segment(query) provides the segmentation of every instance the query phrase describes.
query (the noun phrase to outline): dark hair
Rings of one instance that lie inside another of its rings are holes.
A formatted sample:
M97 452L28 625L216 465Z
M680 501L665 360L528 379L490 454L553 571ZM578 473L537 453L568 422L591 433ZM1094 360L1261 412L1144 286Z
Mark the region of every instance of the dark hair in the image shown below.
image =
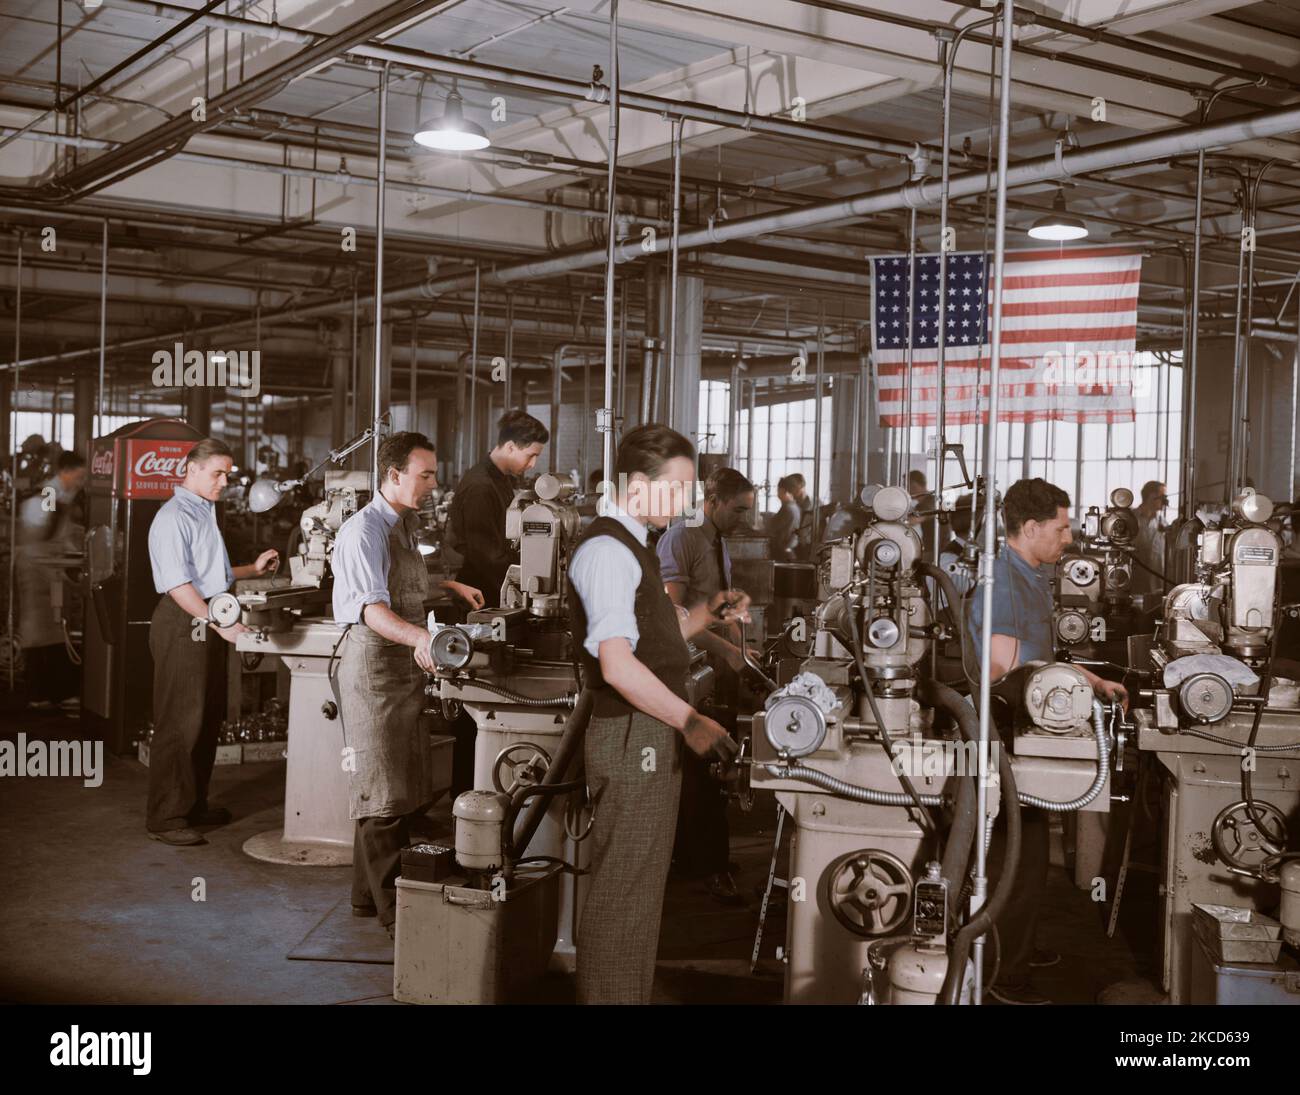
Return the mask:
M185 459L185 465L193 464L201 465L214 456L227 457L233 460L234 455L230 447L216 438L208 437L197 442L188 452Z
M1056 518L1058 508L1071 506L1067 492L1041 478L1019 480L1008 489L1004 498L1003 507L1005 528L1008 536L1018 533L1028 519L1043 522Z
M974 497L972 493L966 493L957 498L950 518L950 522L954 532L963 537L968 536L972 524Z
M588 478L588 485L589 489L594 490L598 488L604 479L604 475L603 468L596 468L590 474Z
M388 470L393 467L400 473L407 469L411 452L417 449L423 449L437 453L434 444L424 434L413 431L400 431L389 436L380 444L377 460L380 483L386 480Z
M1150 497L1155 497L1163 493L1164 482L1153 480L1145 483L1141 489L1140 497L1142 502L1147 501Z
M806 482L805 477L800 473L796 472L784 477L789 485L787 489L792 491L806 488Z
M542 422L522 410L514 410L504 413L498 424L498 446L510 441L514 442L517 447L524 448L535 443L546 444L549 440L549 432Z
M689 439L664 424L649 423L632 429L624 435L619 445L614 470L615 474L629 476L638 472L652 479L659 473L665 463L676 457L684 457L694 462L696 449Z
M908 480L909 484L919 484L923 487L927 486L926 476L924 472L918 469L914 469L909 472Z
M792 476L787 475L779 479L777 485L778 491L783 491L792 495L795 488Z
M56 467L58 472L78 469L86 466L86 462L85 458L74 452L66 451L59 455Z
M722 502L728 502L737 496L754 490L753 484L738 470L728 467L721 467L712 471L705 481L704 495L706 499L716 499Z

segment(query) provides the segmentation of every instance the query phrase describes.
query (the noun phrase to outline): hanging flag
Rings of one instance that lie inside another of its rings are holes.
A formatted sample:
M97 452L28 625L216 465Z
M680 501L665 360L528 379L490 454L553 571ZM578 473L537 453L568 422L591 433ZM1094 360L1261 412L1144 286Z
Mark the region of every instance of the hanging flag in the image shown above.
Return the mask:
M1142 253L1123 248L1089 247L1006 252L999 420L1012 421L1128 422L1134 419L1133 376ZM948 255L945 363L946 422L949 426L988 422L992 255L953 252ZM909 259L903 255L873 258L873 347L881 426L904 426L907 400ZM911 354L911 424L918 427L938 424L939 255L917 255Z

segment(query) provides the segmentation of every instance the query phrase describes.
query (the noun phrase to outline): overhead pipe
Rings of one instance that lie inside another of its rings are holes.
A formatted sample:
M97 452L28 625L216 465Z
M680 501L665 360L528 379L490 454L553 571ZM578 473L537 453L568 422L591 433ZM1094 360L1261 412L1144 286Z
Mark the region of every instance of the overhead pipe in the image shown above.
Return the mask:
M1214 122L1204 123L1098 145L1021 161L1007 168L1007 189L1150 160L1157 160L1300 130L1300 105ZM936 204L940 196L936 181L921 180L790 210L763 214L713 224L680 234L679 247L686 250L777 232L799 231L835 222L851 221L898 209ZM488 284L496 286L544 278L600 266L608 261L609 249L601 248L554 256L499 268L486 275ZM385 305L467 290L475 282L470 274L454 274L387 290ZM271 323L329 315L347 305L344 299L282 310L268 317ZM974 196L984 189L984 171L971 171L950 180L950 198ZM612 248L617 262L633 262L650 254L661 254L665 245L658 239L645 251L640 243ZM193 330L192 334L205 334L248 325L252 320L224 321ZM85 349L51 357L49 361L66 361L93 351ZM175 334L157 336L141 344L151 345Z
M991 683L992 632L996 535L996 487L999 450L998 414L1000 409L1000 360L1002 336L1005 255L1006 198L1009 181L1009 140L1014 14L1014 0L1003 0L1001 27L1002 50L994 240L994 295L992 313L989 413L984 466L986 496L984 542L979 564L983 601L979 694L979 730L978 759L980 772L988 772L989 744L992 736ZM976 863L971 909L972 917L978 914L987 896L987 848L982 831L976 841ZM975 1002L983 1000L983 935L974 940ZM979 780L977 790L977 814L981 827L987 814L987 781Z

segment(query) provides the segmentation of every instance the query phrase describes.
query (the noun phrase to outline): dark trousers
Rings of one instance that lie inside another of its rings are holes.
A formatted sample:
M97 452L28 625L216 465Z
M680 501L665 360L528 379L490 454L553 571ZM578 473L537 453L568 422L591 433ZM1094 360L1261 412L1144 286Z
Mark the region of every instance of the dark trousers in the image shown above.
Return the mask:
M683 749L681 795L674 842L673 858L676 872L687 878L698 878L728 872L730 859L727 802L721 786L709 773L710 762L688 749ZM715 668L717 686L706 713L734 734L736 717L735 701L739 683L737 674L725 665Z
M354 834L352 893L351 902L354 906L375 905L381 925L393 924L396 917L396 898L395 881L400 872L400 854L409 843L411 822L424 812L419 810L411 814L394 817L372 817L356 819Z
M29 693L32 700L58 703L76 694L78 687L78 670L71 661L63 644L27 648L23 650Z
M153 662L153 714L154 734L150 750L147 829L153 833L188 827L190 817L205 810L220 725L226 710L226 669L229 644L208 627L198 631L190 616L165 594L152 614L149 641ZM195 633L205 636L202 641L194 639Z
M1030 807L1021 807L1022 830L1020 858L1010 899L997 921L1001 957L998 982L1007 985L1025 982L1030 972L1029 961L1035 946L1035 934L1046 889L1049 865L1049 814L1045 811ZM1005 815L1001 814L995 824L989 851L990 894L1001 876L1005 850Z

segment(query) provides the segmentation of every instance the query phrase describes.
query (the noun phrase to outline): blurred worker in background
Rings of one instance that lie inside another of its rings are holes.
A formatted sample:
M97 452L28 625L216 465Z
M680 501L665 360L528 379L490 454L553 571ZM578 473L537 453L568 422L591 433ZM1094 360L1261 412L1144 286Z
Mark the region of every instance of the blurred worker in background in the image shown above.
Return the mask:
M745 528L755 505L755 488L743 474L732 468L719 468L707 478L701 512L674 522L657 542L656 550L666 591L673 604L690 609L709 602L722 591L733 589L731 560L724 538ZM717 782L710 776L707 762L689 754L683 757L682 791L675 846L675 866L681 877L704 880L707 891L723 904L743 904L731 873L726 800ZM738 626L716 624L695 636L695 644L708 653L716 678L706 711L734 734L741 673L746 669Z
M505 412L498 424L496 445L485 458L467 471L456 486L448 517L451 546L464 559L457 573L457 582L481 590L488 607L499 607L502 585L508 568L519 559L506 537L506 512L512 500L520 478L534 467L549 438L548 429L538 420L520 409Z
M935 495L929 490L925 473L917 468L909 471L908 482L908 492L913 501L913 511L907 522L919 530L922 537L924 558L929 560L934 558L935 532L933 514L937 506Z
M87 477L86 460L73 452L63 452L57 457L55 473L41 483L36 493L22 502L19 512L15 556L15 574L17 598L17 631L25 665L25 679L31 699L40 704L60 704L77 693L78 671L68 655L68 639L64 629L63 593L65 588L62 569L69 565L69 557L83 551L84 518L79 502Z
M794 492L795 484L791 476L785 476L777 481L777 495L780 508L768 517L767 524L771 558L778 563L792 561L795 557L798 545L799 528L803 513Z
M1164 482L1149 481L1142 487L1140 503L1134 510L1138 525L1135 549L1137 560L1142 564L1133 568L1132 593L1137 594L1161 591L1163 583L1159 576L1165 572L1165 525L1164 514L1169 502Z

